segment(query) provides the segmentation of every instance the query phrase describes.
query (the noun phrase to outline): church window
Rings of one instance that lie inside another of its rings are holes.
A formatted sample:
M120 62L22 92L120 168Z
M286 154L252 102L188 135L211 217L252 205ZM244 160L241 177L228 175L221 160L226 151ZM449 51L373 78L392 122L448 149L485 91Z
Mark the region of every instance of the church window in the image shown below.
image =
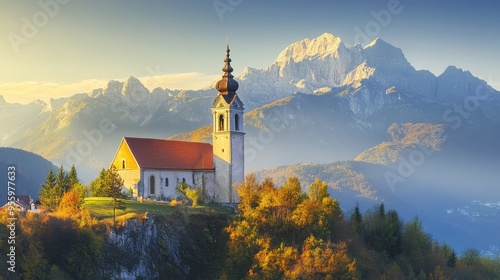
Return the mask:
M221 115L219 115L219 131L224 131L224 117L221 113Z
M122 169L125 169L126 168L126 164L125 160L122 160Z
M149 184L150 194L155 194L155 179L154 175L151 175L149 179Z
M238 131L239 131L239 116L237 113L235 116L235 130Z
M184 178L182 178L182 182L185 183L186 183L186 179Z
M168 187L169 185L169 179L167 178L165 178L165 187Z

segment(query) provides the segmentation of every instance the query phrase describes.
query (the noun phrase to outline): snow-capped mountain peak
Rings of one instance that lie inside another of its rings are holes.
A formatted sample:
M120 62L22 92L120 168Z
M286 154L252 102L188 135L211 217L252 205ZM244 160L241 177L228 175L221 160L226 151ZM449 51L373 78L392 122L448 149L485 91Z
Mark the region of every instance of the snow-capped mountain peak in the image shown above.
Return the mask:
M123 84L123 88L121 93L122 95L139 94L145 94L149 93L149 91L141 82L141 81L136 78L132 76L130 76Z
M104 89L103 93L106 94L112 95L121 93L123 88L123 83L115 80L110 80L107 85Z
M373 40L373 41L366 45L363 49L365 49L373 47L378 44L383 44L390 45L379 37L378 37Z
M408 62L401 49L397 48L383 40L379 38L377 38L363 48L363 53L368 63L372 66L379 67L390 66L390 67L394 66L411 67L410 63Z
M320 57L333 56L338 57L338 48L346 48L341 39L329 33L325 33L320 36L311 40L312 39L307 38L294 43L290 45L281 52L278 56L275 62L279 64L285 62L285 63L291 60L294 62L299 62L303 60L315 58Z

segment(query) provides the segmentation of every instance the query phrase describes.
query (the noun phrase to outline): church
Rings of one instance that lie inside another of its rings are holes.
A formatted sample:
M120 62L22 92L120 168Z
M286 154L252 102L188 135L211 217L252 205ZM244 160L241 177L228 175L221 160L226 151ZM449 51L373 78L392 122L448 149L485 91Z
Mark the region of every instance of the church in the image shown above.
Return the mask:
M212 116L212 144L205 143L146 138L124 137L117 150L111 164L115 166L124 181L124 187L132 191L135 197L155 199L167 199L176 196L176 188L183 181L193 188L201 189L205 198L212 202L223 204L231 204L238 203L239 199L234 186L244 180L244 136L243 123L244 105L236 93L239 86L232 73L229 45L226 50L225 64L222 69L224 73L221 80L216 83L217 95L214 100L211 110ZM207 107L207 117L209 116Z

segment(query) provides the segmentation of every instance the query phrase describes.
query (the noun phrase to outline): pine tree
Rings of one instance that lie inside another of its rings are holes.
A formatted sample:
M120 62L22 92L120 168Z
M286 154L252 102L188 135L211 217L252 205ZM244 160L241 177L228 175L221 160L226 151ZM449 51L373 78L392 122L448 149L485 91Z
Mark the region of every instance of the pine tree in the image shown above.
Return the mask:
M450 267L454 268L456 264L457 258L457 254L456 256L455 250L452 250L452 251L448 258L447 262L447 266Z
M357 203L354 209L354 212L351 217L351 224L352 224L355 231L360 234L362 233L362 216L360 210L359 204Z
M48 174L42 187L39 194L39 198L42 205L47 207L50 209L56 209L59 203L60 199L56 190L56 179L54 173L52 169L50 169Z
M62 197L63 193L67 191L68 189L68 179L67 174L64 170L63 166L61 165L58 173L56 176L56 190L60 197Z
M70 190L70 191L73 190L77 191L82 201L88 196L87 192L87 188L83 185L80 183L76 183Z
M106 176L107 172L104 168L99 172L99 177L90 182L90 192L92 197L102 197L106 196L105 190L106 188Z
M123 184L123 180L117 172L116 168L113 164L106 172L105 181L105 196L112 198L113 202L113 224L115 224L116 218L116 209L122 210L126 210L126 205L124 200L127 196L122 191Z
M73 164L70 170L67 175L67 180L68 188L71 189L78 183L80 183L78 178L76 169L74 165Z

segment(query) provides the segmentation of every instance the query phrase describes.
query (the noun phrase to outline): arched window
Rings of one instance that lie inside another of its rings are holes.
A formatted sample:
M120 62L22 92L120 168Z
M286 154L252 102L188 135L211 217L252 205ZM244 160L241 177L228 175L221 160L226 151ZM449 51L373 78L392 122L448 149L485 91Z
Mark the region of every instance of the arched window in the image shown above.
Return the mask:
M219 131L224 131L224 117L221 113L221 115L219 115Z
M184 178L182 178L182 182L185 183L186 183L186 179Z
M125 160L122 160L122 169L125 169L126 168L126 164Z
M238 131L239 131L239 116L237 113L235 116L235 130Z
M155 179L154 175L151 175L149 179L149 190L150 194L155 194Z
M168 187L169 185L169 179L167 178L165 178L165 187Z

